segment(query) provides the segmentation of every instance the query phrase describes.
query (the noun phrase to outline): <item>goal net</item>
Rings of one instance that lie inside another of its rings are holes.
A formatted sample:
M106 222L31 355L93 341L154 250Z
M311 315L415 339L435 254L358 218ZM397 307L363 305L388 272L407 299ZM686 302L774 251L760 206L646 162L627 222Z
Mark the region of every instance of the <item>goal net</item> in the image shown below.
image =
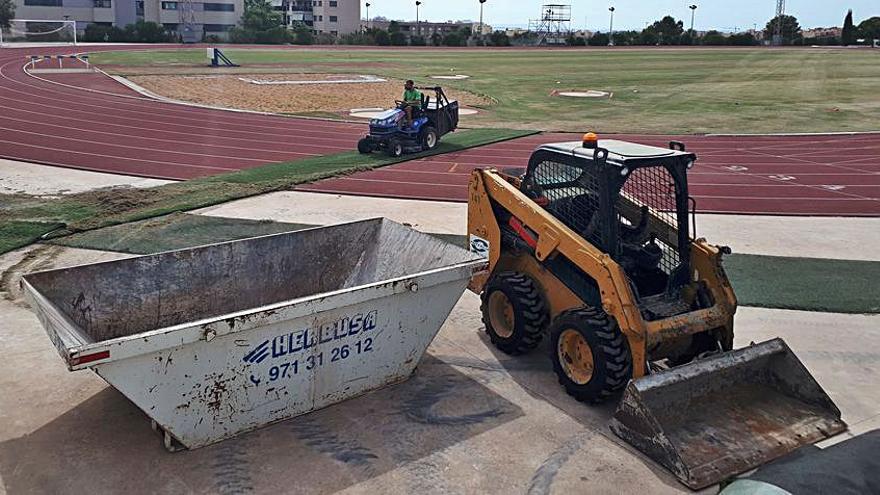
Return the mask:
M54 44L61 45L70 44L75 45L77 41L76 21L68 20L42 20L12 19L8 27L0 27L0 46L9 47L37 44Z

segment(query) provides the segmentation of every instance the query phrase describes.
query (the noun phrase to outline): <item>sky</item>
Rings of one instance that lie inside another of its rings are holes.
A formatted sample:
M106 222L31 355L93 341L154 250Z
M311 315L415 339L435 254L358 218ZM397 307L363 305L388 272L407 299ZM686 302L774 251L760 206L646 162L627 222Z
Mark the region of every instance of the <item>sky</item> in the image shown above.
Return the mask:
M609 6L615 6L614 29L643 29L646 22L652 22L666 15L671 15L684 21L686 29L690 23L689 5L697 4L695 29L731 31L752 29L756 24L761 29L775 14L776 0L703 1L673 0L488 0L484 5L484 22L495 27L527 27L529 19L540 17L542 3L572 3L572 28L608 31L609 25ZM880 16L880 0L786 0L786 13L796 16L803 28L842 25L847 9L853 9L855 23L872 16ZM420 19L432 21L459 20L479 20L479 0L421 0ZM370 0L370 17L383 16L390 19L415 20L415 0ZM362 13L365 17L365 0L361 0Z

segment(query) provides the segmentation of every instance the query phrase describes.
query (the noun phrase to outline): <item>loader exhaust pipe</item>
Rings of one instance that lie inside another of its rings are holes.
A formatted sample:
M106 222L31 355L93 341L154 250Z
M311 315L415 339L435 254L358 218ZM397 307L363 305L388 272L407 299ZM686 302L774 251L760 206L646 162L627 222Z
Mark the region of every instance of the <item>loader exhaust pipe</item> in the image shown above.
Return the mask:
M775 339L653 374L630 382L610 425L614 433L672 472L683 483L693 489L701 489L758 466L801 447L843 432L847 428L837 407L783 340Z

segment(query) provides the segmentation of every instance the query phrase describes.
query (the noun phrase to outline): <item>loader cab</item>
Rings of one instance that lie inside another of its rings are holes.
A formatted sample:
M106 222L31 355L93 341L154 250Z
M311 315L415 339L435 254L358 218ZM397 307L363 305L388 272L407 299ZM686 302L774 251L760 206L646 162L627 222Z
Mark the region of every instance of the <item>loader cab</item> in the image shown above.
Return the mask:
M687 172L697 158L694 154L686 152L681 143L672 143L668 149L614 140L546 144L533 153L520 189L595 247L610 256L624 268L639 299L651 298L676 299L681 288L690 282L690 254L689 203Z

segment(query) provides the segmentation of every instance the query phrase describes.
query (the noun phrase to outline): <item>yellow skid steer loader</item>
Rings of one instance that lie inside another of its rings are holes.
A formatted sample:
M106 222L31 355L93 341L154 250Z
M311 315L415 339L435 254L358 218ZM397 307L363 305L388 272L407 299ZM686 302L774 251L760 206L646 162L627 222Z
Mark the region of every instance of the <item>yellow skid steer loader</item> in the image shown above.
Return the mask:
M695 238L695 201L689 196L687 174L697 159L682 143L672 142L669 149L612 140L600 140L588 133L582 142L549 143L535 150L525 171L503 173L493 169L473 171L469 187L469 240L471 249L489 258L489 272L473 277L470 289L481 295L484 326L493 344L508 354L521 354L536 348L542 339L549 338L551 361L560 382L571 396L586 402L598 402L624 391L610 426L614 433L674 473L685 485L697 490L748 470L806 444L837 434L847 429L836 406L784 342L777 339L733 351L733 324L737 301L722 265L722 257L731 250Z

